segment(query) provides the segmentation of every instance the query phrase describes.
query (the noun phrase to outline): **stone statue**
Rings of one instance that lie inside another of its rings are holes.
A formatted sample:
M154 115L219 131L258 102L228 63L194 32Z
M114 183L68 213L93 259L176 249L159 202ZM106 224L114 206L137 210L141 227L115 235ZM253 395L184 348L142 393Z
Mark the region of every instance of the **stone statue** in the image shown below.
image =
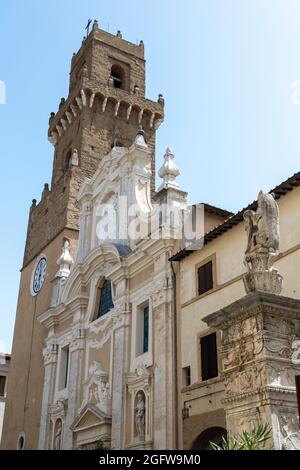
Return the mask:
M244 283L247 293L259 290L272 293L279 294L282 288L282 277L273 266L274 261L279 253L279 209L273 195L260 191L258 195L258 203L256 212L247 209L244 213L245 228L247 232L247 247L245 252L244 263L248 271L244 278Z
M60 420L59 421L57 429L55 436L55 440L54 447L55 450L60 450L61 448L62 429L62 424Z
M137 396L137 403L135 409L135 421L136 429L138 436L139 440L144 440L145 436L145 406L144 397L143 393L139 392Z

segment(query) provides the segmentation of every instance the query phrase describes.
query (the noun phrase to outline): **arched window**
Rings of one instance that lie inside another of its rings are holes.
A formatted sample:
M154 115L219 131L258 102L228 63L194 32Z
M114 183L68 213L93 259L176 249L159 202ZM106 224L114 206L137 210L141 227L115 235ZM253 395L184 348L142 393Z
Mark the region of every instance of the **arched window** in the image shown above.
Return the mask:
M111 76L113 79L113 84L115 88L119 88L120 89L124 88L124 73L123 69L119 66L117 65L113 65L111 69Z
M98 318L108 313L114 306L112 298L111 282L109 280L105 280L101 288L100 289L100 296L97 317Z

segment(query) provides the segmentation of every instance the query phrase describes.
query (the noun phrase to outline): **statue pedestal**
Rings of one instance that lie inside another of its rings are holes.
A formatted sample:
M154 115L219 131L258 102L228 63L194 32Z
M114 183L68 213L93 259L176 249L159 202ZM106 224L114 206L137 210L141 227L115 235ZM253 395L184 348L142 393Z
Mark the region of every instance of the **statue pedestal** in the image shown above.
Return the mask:
M300 364L296 365L292 361L292 344L295 339L300 339L300 301L285 297L263 292L255 292L249 294L225 308L207 316L203 320L210 326L222 330L221 350L222 368L225 390L224 408L226 413L227 429L230 435L236 435L242 431L251 429L256 422L267 423L272 427L272 441L275 449L300 449L300 431L296 396L295 375L300 374Z
M245 289L247 293L259 291L272 293L275 294L280 294L282 289L282 282L283 278L275 269L270 271L252 272L245 274L243 278Z

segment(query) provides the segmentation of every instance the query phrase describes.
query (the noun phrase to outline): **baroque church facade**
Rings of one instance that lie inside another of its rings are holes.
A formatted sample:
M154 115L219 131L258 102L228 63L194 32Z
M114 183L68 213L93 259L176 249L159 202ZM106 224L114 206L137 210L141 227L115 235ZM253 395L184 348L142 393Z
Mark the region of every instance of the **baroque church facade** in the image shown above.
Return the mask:
M233 214L206 204L190 207L187 203L187 193L178 186L176 178L179 174L171 148L167 149L159 171L161 185L155 189L155 134L164 118L164 99L160 94L156 103L145 98L144 44L135 45L124 40L120 32L115 36L101 30L95 20L92 30L72 59L68 98L61 100L57 113L51 113L48 134L54 153L51 187L45 184L40 202L33 200L30 212L20 286L1 448L9 449L88 449L103 445L116 449L206 449L211 439L217 441L226 433L234 434L260 421L271 424L274 448L300 448L297 387L300 366L295 346L300 334L300 305L299 276L294 273L300 246L299 174L274 189L274 196L260 192L258 203L251 204L244 213Z

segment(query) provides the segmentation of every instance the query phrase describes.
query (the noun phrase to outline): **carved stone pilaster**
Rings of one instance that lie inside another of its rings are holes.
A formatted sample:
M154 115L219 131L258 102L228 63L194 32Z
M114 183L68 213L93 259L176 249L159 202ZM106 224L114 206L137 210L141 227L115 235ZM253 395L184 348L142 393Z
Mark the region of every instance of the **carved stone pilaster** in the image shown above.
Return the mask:
M53 364L55 364L57 361L58 349L58 345L54 343L49 343L43 351L44 363L45 366L52 363Z
M205 317L204 321L210 326L218 328L222 331L221 357L222 361L222 375L224 380L225 390L224 408L226 412L227 428L229 433L233 435L248 429L258 422L268 423L272 426L274 447L277 449L286 448L285 440L292 440L294 445L300 444L300 435L299 420L297 425L291 422L288 416L297 416L297 407L295 381L295 375L300 373L300 365L292 362L293 349L293 342L296 337L300 338L300 301L267 293L256 292L250 294L219 311ZM287 416L287 423L282 435L281 430L281 416ZM282 437L285 431L286 437Z

